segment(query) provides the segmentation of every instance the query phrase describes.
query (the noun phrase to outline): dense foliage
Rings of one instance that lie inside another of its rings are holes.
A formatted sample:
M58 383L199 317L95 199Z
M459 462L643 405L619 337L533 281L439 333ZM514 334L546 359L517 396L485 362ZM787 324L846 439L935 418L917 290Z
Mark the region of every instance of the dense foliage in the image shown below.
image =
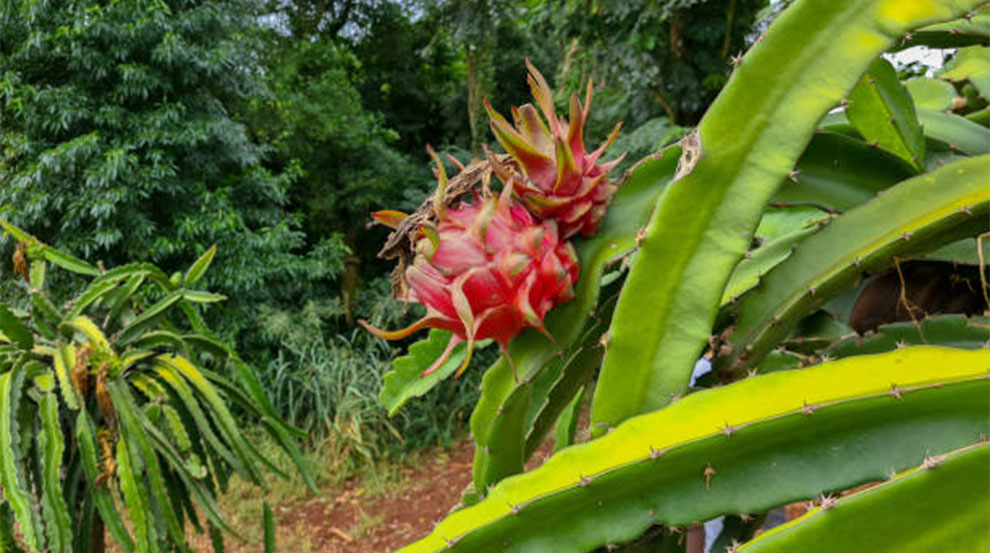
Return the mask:
M682 134L654 99L641 104L628 78L641 72L619 72L651 29L629 29L628 9L573 2L531 3L493 1L342 2L233 0L99 3L20 0L4 4L0 27L0 214L55 246L108 266L135 260L153 261L168 274L181 270L214 243L220 257L206 284L232 298L221 308L205 315L222 336L236 340L243 354L264 369L261 375L285 374L278 363L302 363L286 335L308 335L318 343L335 344L344 339L369 367L387 363L391 355L362 335L350 337L357 317L391 327L415 316L388 305L387 265L375 257L384 231L366 226L368 212L383 204L412 212L433 187L424 149L428 143L465 161L484 143L493 144L482 102L487 97L498 110L527 101L529 90L523 78L526 57L569 87L557 87L559 102L583 80L594 75L599 92L589 132L601 137L617 119L628 123L615 149L631 151L626 164ZM671 14L708 24L688 28L687 36L718 41L725 36L719 14L729 6L723 1L644 8L661 27ZM689 80L710 80L691 108L709 102L718 86L729 67L727 54ZM742 2L731 17L733 46L752 24L752 2ZM579 23L586 16L611 20L616 33L603 34ZM648 53L679 83L661 40ZM320 366L336 367L335 347L319 347ZM8 268L14 242L0 237L0 265ZM54 295L68 294L77 282L53 283ZM10 283L4 281L0 293L13 298ZM310 429L321 435L327 424L314 422Z
M0 50L0 85L3 126L0 201L3 215L58 247L113 265L134 259L150 260L173 271L211 244L218 243L222 264L210 282L229 293L250 294L283 278L286 271L299 274L304 260L288 254L303 240L296 219L284 209L291 172L273 174L261 165L262 148L248 139L244 125L230 117L239 104L259 92L258 66L251 58L252 46L241 29L251 28L251 4L240 0L208 2L75 2L71 4L29 0L5 3ZM319 277L328 270L305 266Z

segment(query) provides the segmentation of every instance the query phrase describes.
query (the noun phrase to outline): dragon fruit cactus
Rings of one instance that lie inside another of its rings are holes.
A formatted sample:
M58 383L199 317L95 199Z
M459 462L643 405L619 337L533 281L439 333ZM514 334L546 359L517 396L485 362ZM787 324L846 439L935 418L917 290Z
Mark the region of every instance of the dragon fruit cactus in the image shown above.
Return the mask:
M555 221L549 220L539 222L512 196L514 181L510 178L499 195L474 192L474 203L461 202L457 207L447 207L445 193L447 178L442 165L431 150L438 167L437 174L439 185L432 202L435 224L431 221L419 224L415 241L415 257L404 273L409 299L425 306L427 311L425 317L403 329L387 332L361 321L362 325L377 336L390 340L403 338L420 329L429 327L450 330L454 335L443 354L422 375L430 374L445 363L458 343L467 342L467 355L456 374L463 372L470 360L475 342L489 338L494 339L505 351L509 341L525 327L533 327L542 331L544 317L551 308L572 298L574 285L578 277L577 255L569 242L560 239ZM394 212L381 212L379 219L394 227L399 221Z
M621 127L619 122L603 145L589 155L586 151L583 136L583 127L587 119L592 97L592 84L590 79L583 107L575 92L570 98L569 121L557 117L554 108L551 89L544 78L527 59L528 80L535 100L547 121L545 125L532 103L511 109L515 128L486 101L491 127L498 141L513 158L524 173L524 178L520 178L514 191L538 218L557 220L561 237L565 240L578 233L588 236L595 232L617 187L608 181L608 173L621 159L599 164L599 159L616 137Z

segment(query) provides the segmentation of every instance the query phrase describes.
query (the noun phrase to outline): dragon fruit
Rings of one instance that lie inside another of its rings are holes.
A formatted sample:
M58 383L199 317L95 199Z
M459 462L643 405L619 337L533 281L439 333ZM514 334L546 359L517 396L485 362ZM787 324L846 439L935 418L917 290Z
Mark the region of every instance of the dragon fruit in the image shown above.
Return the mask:
M565 240L578 233L587 236L595 233L617 188L608 181L608 173L622 158L599 164L600 157L616 138L621 127L619 123L602 146L590 154L586 152L583 137L583 127L587 119L591 103L593 86L589 81L583 107L575 92L570 98L569 121L557 117L554 108L551 89L541 74L526 60L529 71L528 81L534 98L547 121L547 127L532 104L511 108L515 128L486 101L491 127L498 141L514 159L525 175L517 184L515 192L535 215L541 219L552 219L557 221L561 238Z
M468 364L476 341L493 338L505 351L509 341L526 326L544 331L543 318L552 307L573 298L573 286L578 277L578 263L575 251L570 243L560 239L555 221L549 220L539 222L512 196L514 181L510 178L499 195L474 192L474 202L447 208L445 193L447 177L439 161L431 150L438 167L439 186L431 205L437 223L427 222L419 226L414 244L415 257L404 273L409 299L425 306L427 311L424 317L404 329L386 332L360 320L362 325L377 336L390 340L401 339L425 327L451 330L453 336L445 351L422 375L430 374L446 362L458 343L467 342L467 356L456 372L460 375ZM378 218L395 226L398 222L391 212Z

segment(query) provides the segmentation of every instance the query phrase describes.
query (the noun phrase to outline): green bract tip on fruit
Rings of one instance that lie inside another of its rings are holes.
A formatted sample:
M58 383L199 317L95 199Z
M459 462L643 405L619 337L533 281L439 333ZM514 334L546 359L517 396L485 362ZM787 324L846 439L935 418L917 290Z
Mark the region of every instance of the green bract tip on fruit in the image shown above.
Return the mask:
M534 99L546 120L546 124L532 104L512 108L513 126L486 101L492 130L497 140L517 163L523 174L517 181L515 192L532 212L542 219L552 219L557 221L562 239L566 239L578 233L586 237L594 234L617 188L608 179L608 173L624 156L606 163L598 163L603 154L616 138L622 123L617 124L605 143L592 153L586 153L583 132L591 104L593 87L590 78L583 106L576 93L571 95L568 120L557 117L554 108L551 89L539 71L527 60L527 66L530 72L528 79Z

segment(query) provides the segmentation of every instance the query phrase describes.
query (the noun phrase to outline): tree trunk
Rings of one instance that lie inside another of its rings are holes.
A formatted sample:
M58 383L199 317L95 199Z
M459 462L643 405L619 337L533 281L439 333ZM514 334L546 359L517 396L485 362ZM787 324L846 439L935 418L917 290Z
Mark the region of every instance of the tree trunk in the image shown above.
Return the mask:
M482 0L474 7L477 19L476 26L465 40L465 61L467 72L469 126L471 133L471 146L473 155L478 156L488 134L487 116L484 106L484 101L493 88L493 52L495 47L494 32L491 28L488 1Z
M478 77L476 68L475 47L469 43L464 45L467 74L468 100L468 111L472 153L477 153L479 146L476 142L476 136L478 136L478 113L479 95Z
M349 328L355 325L354 311L356 304L356 299L360 277L360 260L355 254L351 253L346 256L344 260L344 271L341 276L340 285L341 298L345 321ZM352 253L356 250L357 231L352 227L347 230L345 234L345 242Z
M96 513L94 513L93 522L93 527L91 531L90 540L89 553L105 553L106 549L105 536L105 527L101 517Z

